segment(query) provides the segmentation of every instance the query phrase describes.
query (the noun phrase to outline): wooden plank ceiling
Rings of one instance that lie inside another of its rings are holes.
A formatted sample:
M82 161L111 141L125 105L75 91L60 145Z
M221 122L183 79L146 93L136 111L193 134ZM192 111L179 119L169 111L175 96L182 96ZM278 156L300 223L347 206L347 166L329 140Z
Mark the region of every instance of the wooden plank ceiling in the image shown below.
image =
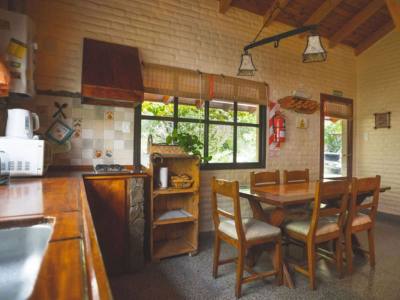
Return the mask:
M263 16L266 27L275 21L281 22L294 27L299 27L303 25L319 24L318 32L329 40L329 47L332 48L340 43L353 47L357 56L395 28L400 31L400 0L219 0L219 13L225 13L232 7L246 10L255 14ZM275 9L278 5L280 9Z

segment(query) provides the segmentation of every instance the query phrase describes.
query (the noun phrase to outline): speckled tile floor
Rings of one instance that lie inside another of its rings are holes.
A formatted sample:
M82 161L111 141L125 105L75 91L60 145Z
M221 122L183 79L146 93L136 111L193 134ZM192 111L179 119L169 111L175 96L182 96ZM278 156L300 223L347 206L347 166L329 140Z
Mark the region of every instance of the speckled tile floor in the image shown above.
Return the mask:
M311 291L308 287L308 282L304 276L294 272L293 277L296 285L296 289L289 289L283 286L278 287L274 285L272 278L243 285L242 299L386 299L400 299L400 223L389 221L378 221L376 231L376 241L377 263L375 269L370 269L367 259L355 257L355 270L352 276L345 276L342 280L337 277L334 266L323 260L319 261L317 269L317 291ZM221 266L219 270L219 276L216 280L211 277L213 238L212 234L200 234L200 251L196 257L182 256L162 260L160 264L148 264L142 272L110 279L115 300L124 299L180 299L234 299L235 266L232 264ZM235 250L227 245L223 245L221 254L226 257L234 255ZM256 265L265 267L269 266L268 256L264 255ZM363 246L367 246L365 238L366 234L361 234L360 239Z

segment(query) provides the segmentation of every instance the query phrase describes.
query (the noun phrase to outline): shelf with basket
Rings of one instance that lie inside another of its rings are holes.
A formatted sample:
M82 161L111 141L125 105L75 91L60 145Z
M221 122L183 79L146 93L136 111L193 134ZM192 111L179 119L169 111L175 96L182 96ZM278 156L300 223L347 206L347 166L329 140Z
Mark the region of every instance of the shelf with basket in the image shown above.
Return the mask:
M192 254L197 252L198 244L199 195L200 177L200 159L196 156L187 155L179 151L175 154L171 149L176 146L170 146L159 145L150 148L150 154L151 160L148 172L152 177L151 191L150 196L150 251L152 261L185 253ZM167 169L168 177L168 183L166 187L165 175L161 174L161 168Z

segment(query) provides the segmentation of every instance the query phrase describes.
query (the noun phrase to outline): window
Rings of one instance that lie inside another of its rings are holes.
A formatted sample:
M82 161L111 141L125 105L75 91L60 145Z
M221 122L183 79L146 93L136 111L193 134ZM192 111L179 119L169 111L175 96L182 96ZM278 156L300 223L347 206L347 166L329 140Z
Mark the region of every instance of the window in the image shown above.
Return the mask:
M169 97L145 94L145 100L141 106L141 161L145 166L148 162L147 143L148 137L151 133L154 143L164 143L168 134L175 128L181 131L197 135L204 144L203 154L213 156L210 161L202 164L202 169L254 168L261 168L265 166L265 129L265 106L245 103L223 101L221 100L206 101L202 107L198 100L179 97Z

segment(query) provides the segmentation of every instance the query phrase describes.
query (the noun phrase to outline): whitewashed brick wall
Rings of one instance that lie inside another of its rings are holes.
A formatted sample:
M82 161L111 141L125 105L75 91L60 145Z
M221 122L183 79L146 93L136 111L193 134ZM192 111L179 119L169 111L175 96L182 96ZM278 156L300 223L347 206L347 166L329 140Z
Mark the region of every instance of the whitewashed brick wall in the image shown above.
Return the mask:
M252 40L262 24L262 17L232 7L225 15L219 14L217 0L95 0L29 0L28 11L37 25L39 48L37 62L37 85L41 89L80 91L82 48L82 38L86 37L139 47L143 61L194 69L199 69L206 72L235 76L237 71L243 46ZM282 41L278 50L269 45L252 50L254 62L259 70L253 80L266 82L270 84L272 100L288 95L293 89L305 89L310 92L315 100L319 100L320 93L331 93L333 89L343 91L346 97L352 98L356 97L356 73L355 58L351 49L344 46L339 46L332 50L328 49L328 59L326 63L306 64L301 63L301 55L305 46L305 41L296 36ZM295 113L285 113L288 117L287 126L287 141L278 156L267 161L267 169L285 169L310 168L312 179L316 179L319 171L319 113L308 116L310 127L306 130L295 129ZM227 171L202 171L201 202L201 230L212 230L209 194L209 183L212 175L230 179L236 179L244 183L248 180L249 170L231 170ZM264 30L262 36L274 35L292 28L282 24L275 24Z
M400 32L393 31L363 53L357 59L357 142L357 176L374 176L378 174L382 175L382 184L391 186L391 190L381 194L381 200L379 206L379 210L387 213L400 215ZM386 112L391 111L391 129L374 129L374 113Z

